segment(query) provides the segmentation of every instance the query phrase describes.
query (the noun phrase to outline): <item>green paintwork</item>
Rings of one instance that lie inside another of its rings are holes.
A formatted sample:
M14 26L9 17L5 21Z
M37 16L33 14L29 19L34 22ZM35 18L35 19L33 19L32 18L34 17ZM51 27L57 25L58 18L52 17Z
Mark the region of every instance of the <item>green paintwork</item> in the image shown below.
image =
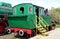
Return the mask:
M51 18L52 17L48 16L45 15L41 17L49 24L51 24Z
M33 5L29 4L21 4L13 7L13 12L16 8L16 12L15 10L16 13L13 13L13 15L8 17L8 20L10 27L21 28L27 28L32 29L36 28L36 16L34 12L34 9ZM24 13L20 13L20 7L24 7ZM33 7L32 8L33 11L31 12L29 12L29 7Z
M8 14L8 15L13 13L12 7L11 4L2 2L0 2L0 14Z
M44 12L44 8L42 7L37 6L39 10L38 11L38 17L39 21L38 25L41 26L39 25L43 26L47 26L48 24L48 27L51 23L51 19L50 16L46 16ZM36 7L35 6L35 8L36 8Z
M39 16L37 17L42 18L42 19L40 19L42 22L39 22L41 26L41 25L44 26L51 23L50 16L46 16L44 12L44 8L43 7L40 7L32 4L29 4L29 3L23 3L23 4L19 4L13 7L13 15L12 16L8 16L8 23L9 23L9 27L13 27L13 28L28 28L28 29L33 29L36 28L36 12L35 12L36 7L38 7L40 9L38 10L39 12L38 13ZM20 10L21 7L24 7L24 13L21 13ZM29 7L32 7L32 11L31 12L29 12ZM44 19L42 20L42 19ZM43 20L45 20L43 21ZM41 10L42 10L42 11Z
M3 2L0 2L0 6L3 6L11 8L13 6L11 4Z
M40 10L39 18L40 18L43 23L43 24L40 25L44 26L42 25L44 24L50 26L49 25L51 24L51 16L49 15L48 17L44 12L44 8L42 8L38 9ZM43 10L41 14L41 9Z

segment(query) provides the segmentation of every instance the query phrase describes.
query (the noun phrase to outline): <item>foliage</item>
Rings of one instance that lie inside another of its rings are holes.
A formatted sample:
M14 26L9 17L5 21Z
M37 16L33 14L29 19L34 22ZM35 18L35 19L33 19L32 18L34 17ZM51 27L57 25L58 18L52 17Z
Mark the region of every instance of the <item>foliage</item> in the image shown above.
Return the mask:
M60 8L56 8L55 10L59 12L60 12Z
M51 8L53 9L49 10L49 12L51 15L51 19L57 21L55 22L60 23L60 8Z
M60 28L60 24L56 24L56 28Z

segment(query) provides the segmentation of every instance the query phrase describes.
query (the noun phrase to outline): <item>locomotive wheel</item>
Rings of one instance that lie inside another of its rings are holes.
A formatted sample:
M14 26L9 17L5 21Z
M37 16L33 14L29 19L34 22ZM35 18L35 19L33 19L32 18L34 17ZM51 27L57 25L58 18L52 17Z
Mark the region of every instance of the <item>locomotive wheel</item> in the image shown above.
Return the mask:
M33 36L37 35L36 34L36 30L33 30Z
M18 33L19 35L20 36L24 36L24 32L21 30L20 29Z
M36 30L34 29L32 29L32 34L28 34L27 37L29 38L35 36L36 36Z
M11 32L10 28L9 30L8 28L7 33L10 34Z
M49 26L48 29L48 31L51 31L52 30L52 26Z

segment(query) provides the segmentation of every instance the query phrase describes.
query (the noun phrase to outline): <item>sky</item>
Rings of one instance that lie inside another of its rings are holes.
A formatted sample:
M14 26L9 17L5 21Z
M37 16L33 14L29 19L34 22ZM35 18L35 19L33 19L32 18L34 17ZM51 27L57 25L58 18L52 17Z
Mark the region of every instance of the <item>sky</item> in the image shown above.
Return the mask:
M25 3L31 3L35 5L41 6L45 8L51 9L51 7L58 8L56 7L60 7L60 0L0 0L0 2L4 2L12 4L12 6L14 6L18 4Z

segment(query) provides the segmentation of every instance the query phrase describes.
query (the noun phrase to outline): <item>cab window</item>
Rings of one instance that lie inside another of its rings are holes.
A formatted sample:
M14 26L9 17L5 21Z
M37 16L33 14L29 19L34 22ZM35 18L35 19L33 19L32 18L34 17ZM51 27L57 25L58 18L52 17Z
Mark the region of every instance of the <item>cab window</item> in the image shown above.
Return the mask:
M22 13L23 15L24 11L24 7L21 7L20 9L20 13Z
M44 10L42 8L40 12L42 16L43 14L44 16Z
M16 8L14 8L13 11L14 14L16 14Z
M32 10L32 7L29 7L29 11L31 14Z

